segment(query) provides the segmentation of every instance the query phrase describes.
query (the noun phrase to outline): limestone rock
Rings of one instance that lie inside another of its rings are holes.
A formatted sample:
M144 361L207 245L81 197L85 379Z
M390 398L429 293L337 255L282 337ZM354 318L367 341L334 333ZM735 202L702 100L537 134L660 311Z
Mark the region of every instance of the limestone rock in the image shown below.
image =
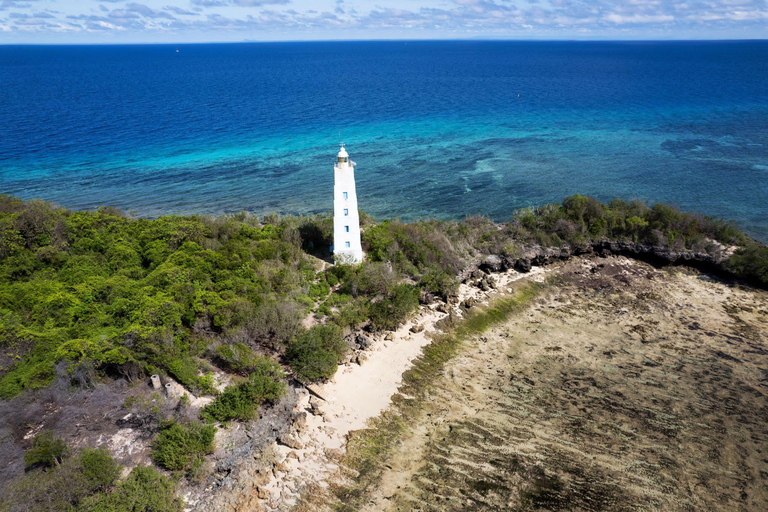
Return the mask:
M362 333L358 333L356 337L356 344L359 349L363 350L367 350L372 346L373 342L370 337Z
M293 425L295 429L299 432L303 431L305 429L307 422L307 412L299 412L294 416L293 421Z
M312 414L316 416L322 415L322 400L314 396L311 396L309 402L309 409Z
M499 272L503 269L503 265L502 258L496 255L489 255L479 264L479 269L486 272Z

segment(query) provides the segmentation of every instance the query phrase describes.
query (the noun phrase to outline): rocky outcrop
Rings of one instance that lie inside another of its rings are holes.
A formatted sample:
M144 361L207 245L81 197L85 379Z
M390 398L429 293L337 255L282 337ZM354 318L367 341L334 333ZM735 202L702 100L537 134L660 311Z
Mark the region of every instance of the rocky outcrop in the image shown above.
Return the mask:
M242 510L259 510L258 488L270 480L274 465L274 458L270 452L275 441L288 439L292 425L302 421L293 412L301 394L307 392L303 389L289 386L286 396L275 405L261 412L261 419L246 424L235 430L228 430L222 434L228 438L222 443L217 435L217 445L222 446L234 447L214 454L213 462L213 471L206 485L187 490L186 499L188 504L192 509L218 512L232 512Z
M668 265L686 265L715 274L732 277L731 273L722 266L729 256L725 248L715 243L709 251L678 250L665 246L639 243L628 241L594 240L582 246L565 245L558 247L543 247L539 245L524 246L517 255L490 255L464 268L457 277L458 282L466 283L477 279L476 283L483 291L493 287L487 279L487 274L506 271L512 269L524 273L529 272L533 266L541 266L585 254L596 254L601 256L622 255L643 261L657 266Z

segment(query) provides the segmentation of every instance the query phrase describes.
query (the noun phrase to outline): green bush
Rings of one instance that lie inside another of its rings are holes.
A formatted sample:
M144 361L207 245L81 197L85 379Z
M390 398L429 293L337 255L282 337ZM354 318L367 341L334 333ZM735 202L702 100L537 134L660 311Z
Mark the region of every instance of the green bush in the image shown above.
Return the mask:
M92 496L108 491L118 479L121 467L112 458L106 449L87 449L66 459L59 464L44 471L29 471L24 476L8 485L0 499L0 510L30 510L58 512L64 510L82 509L82 504Z
M342 337L342 331L337 325L329 324L324 326L315 326L299 335L290 343L286 352L286 356L292 369L297 377L302 380L315 381L329 378L334 375L340 362L348 347Z
M435 294L445 299L457 295L459 283L455 277L444 270L439 268L432 268L423 274L419 282L419 287L427 291Z
M216 428L212 426L195 423L184 424L175 423L159 433L152 447L151 456L154 462L165 469L174 470L188 470L204 458L205 454L212 453L214 446L213 444Z
M141 466L133 469L128 478L119 484L113 492L103 495L97 495L85 501L80 508L83 512L182 512L184 504L182 500L176 496L177 483L172 479L159 473L153 467Z
M419 288L406 284L400 284L395 287L391 296L386 297L379 301L371 303L368 310L371 323L374 329L379 330L394 330L412 314L418 309Z
M198 362L192 356L186 355L173 359L167 363L168 372L178 380L182 385L199 393L203 394L212 395L217 393L214 383L213 375L207 374L202 376L198 374Z
M726 267L737 275L752 282L756 282L764 286L768 286L768 247L754 243L736 251L729 259L726 263Z
M333 316L333 323L343 329L352 329L368 320L368 301L364 299L360 298L349 303L339 309Z
M67 445L61 439L54 437L54 432L48 430L40 433L34 437L31 448L24 454L25 465L29 467L31 466L38 465L49 467L56 466L60 464L66 455L68 451Z
M330 292L330 288L329 284L323 281L316 283L312 283L309 288L309 297L313 299L321 299L326 297Z
M257 409L263 403L269 401L276 401L284 395L287 386L281 381L284 377L281 367L267 358L258 356L251 368L251 374L247 380L238 384L228 387L208 405L203 408L200 414L201 419L207 422L239 420L244 421L257 418Z
M87 448L79 454L79 473L84 486L91 493L97 491L103 491L109 488L116 482L120 475L121 467L112 457L108 450L104 448L93 449Z
M243 374L249 372L260 362L261 358L249 347L242 343L236 343L229 345L221 345L216 350L217 355L226 366L234 372Z

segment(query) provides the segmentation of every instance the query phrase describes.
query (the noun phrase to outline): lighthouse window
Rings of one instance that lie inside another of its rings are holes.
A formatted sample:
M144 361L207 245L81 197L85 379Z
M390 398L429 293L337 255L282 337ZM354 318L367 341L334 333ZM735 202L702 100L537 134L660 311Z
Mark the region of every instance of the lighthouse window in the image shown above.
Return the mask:
M343 199L347 200L348 198L348 194L347 192L343 192Z
M344 215L347 216L349 215L349 211L348 209L344 209Z
M345 242L345 247L350 248L351 246L350 242L348 241Z
M349 232L350 230L349 226L345 226L345 232Z

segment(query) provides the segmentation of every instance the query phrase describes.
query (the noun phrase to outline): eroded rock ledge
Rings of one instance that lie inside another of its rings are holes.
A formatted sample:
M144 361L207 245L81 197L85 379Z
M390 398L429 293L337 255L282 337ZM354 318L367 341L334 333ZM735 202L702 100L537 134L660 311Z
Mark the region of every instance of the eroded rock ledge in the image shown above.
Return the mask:
M465 268L458 276L460 282L468 281L476 270L487 272L501 272L512 269L525 273L530 271L533 266L542 266L577 256L594 254L599 256L622 255L658 266L669 265L687 265L696 269L722 276L733 277L736 276L722 265L731 255L734 248L728 248L714 241L709 246L707 251L675 250L665 246L622 241L599 240L590 242L583 246L564 245L560 247L544 247L537 245L523 247L519 255L490 255Z

